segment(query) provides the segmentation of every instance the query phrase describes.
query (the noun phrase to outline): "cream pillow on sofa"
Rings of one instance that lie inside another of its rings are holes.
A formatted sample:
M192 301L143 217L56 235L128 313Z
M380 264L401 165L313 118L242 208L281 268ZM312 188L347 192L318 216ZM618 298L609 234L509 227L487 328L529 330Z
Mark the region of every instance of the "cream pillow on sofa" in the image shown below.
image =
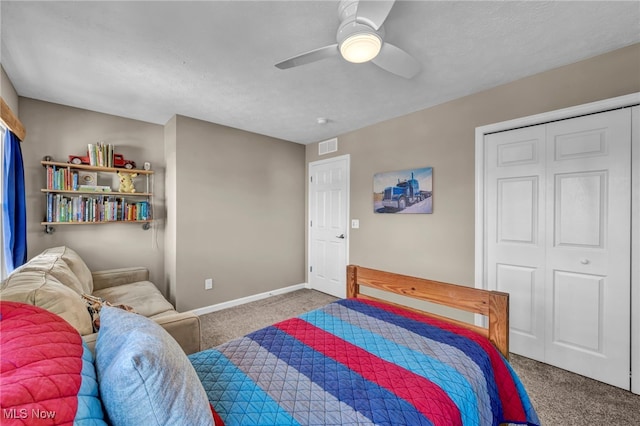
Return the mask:
M80 281L67 264L60 256L53 254L47 255L41 254L36 256L13 273L20 273L30 271L38 271L47 273L53 276L61 283L70 288L80 295L84 292L84 287Z
M3 281L0 287L0 299L10 301L25 303L43 308L60 316L75 328L82 336L93 333L92 321L85 302L80 295L70 288L62 284L51 274L41 271L21 271L16 271Z
M93 277L91 271L79 255L71 248L64 246L60 246L58 247L50 248L43 251L42 254L49 255L55 255L62 259L76 276L82 286L82 290L80 293L92 294L94 289L93 282Z

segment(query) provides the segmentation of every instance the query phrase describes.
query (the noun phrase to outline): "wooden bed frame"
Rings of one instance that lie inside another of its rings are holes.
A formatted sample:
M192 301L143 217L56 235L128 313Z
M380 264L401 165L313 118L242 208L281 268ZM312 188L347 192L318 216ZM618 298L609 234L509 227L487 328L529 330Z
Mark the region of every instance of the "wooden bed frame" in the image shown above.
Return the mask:
M467 328L487 337L508 360L509 354L509 294L504 292L492 291L435 281L371 269L354 265L347 265L347 297L379 301L408 309ZM371 296L360 293L361 286L377 289L470 312L485 315L488 319L488 328L449 318L393 303Z

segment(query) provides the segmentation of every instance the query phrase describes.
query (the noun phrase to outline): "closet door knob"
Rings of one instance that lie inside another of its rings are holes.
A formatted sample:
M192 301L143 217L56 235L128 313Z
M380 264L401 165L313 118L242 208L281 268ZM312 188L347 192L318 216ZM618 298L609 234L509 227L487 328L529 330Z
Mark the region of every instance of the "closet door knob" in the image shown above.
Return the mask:
M581 264L586 265L590 263L589 259L583 258L585 259L581 259L580 262Z

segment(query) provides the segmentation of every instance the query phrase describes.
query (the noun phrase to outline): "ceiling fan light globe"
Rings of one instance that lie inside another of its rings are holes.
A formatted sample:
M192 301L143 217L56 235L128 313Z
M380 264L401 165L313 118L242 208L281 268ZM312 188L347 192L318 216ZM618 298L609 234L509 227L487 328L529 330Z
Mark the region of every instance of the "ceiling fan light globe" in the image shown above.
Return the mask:
M368 32L366 33L359 33L353 34L346 38L340 45L340 52L344 59L353 63L361 63L369 61L375 58L380 51L382 44L382 40L377 34Z

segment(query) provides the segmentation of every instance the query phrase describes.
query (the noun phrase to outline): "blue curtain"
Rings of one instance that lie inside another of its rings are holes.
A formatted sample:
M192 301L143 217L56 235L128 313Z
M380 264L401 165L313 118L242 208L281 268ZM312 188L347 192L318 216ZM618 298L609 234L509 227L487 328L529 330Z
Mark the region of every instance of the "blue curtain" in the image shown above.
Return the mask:
M26 262L27 258L26 211L26 203L23 159L19 140L16 135L7 129L5 133L3 158L4 162L4 170L2 194L3 200L2 208L3 220L3 249L7 272L9 273Z

